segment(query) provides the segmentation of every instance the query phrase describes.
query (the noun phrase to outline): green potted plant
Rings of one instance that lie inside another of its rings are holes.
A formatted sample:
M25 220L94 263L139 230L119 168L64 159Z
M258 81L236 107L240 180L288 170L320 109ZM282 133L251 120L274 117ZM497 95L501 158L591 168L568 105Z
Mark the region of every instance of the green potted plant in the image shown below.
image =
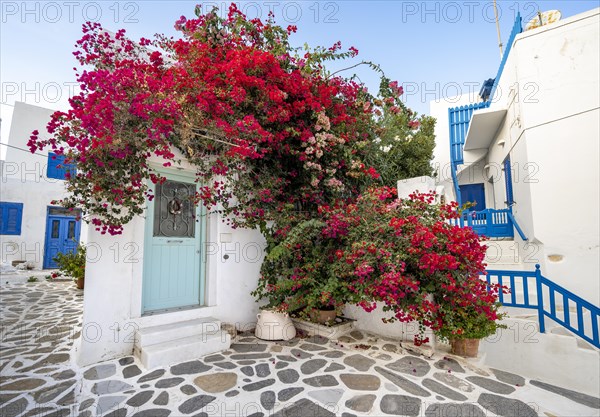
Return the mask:
M325 221L315 219L298 222L289 228L288 233L271 247L263 263L258 288L252 293L258 300L265 299L269 302L264 308L287 313L322 324L331 324L348 300L349 295L347 285L331 268L336 249L340 243L336 237L326 236L323 232L327 225Z
M444 310L444 324L440 329L433 331L439 338L450 343L451 347L451 353L459 356L468 357L477 357L480 339L493 335L498 330L507 326L498 322L507 314L498 312L499 304L494 304L490 307L484 308L484 303L475 302L462 307L448 303L441 305Z
M86 257L86 248L83 244L79 243L75 251L64 253L58 253L54 259L58 266L61 274L69 276L73 278L79 290L84 288Z

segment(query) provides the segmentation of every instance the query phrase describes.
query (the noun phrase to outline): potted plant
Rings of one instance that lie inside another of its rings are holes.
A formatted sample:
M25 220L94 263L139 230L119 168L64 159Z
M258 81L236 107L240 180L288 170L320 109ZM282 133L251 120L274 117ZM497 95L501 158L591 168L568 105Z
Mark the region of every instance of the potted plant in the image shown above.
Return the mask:
M86 256L86 249L83 244L79 243L75 251L64 253L58 253L54 259L58 266L61 274L69 276L73 278L78 289L83 289L84 287Z
M318 219L312 219L298 222L290 227L285 236L278 239L269 250L263 263L258 287L252 294L258 299L267 299L268 303L266 307L281 312L286 312L320 324L331 324L348 300L349 293L347 282L331 268L335 254L341 244L341 237L327 234L328 222ZM270 236L277 235L271 232Z
M506 328L506 325L497 322L505 316L505 313L498 313L499 304L492 304L491 308L484 302L476 302L459 307L454 302L454 305L448 304L444 307L444 325L439 329L434 331L434 334L443 340L448 341L451 346L451 353L459 356L468 357L477 357L480 339L493 335L499 328Z

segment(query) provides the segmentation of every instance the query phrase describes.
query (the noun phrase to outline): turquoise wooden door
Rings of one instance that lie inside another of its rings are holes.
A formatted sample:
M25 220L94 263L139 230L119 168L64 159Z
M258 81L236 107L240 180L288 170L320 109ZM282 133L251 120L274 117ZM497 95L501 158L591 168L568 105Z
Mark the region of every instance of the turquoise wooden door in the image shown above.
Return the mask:
M193 178L162 173L168 179L162 184L154 185L154 200L148 203L145 232L143 285L142 304L144 313L158 310L197 306L204 304L204 266L201 259L201 245L204 231L201 208L195 206L193 201L197 186Z

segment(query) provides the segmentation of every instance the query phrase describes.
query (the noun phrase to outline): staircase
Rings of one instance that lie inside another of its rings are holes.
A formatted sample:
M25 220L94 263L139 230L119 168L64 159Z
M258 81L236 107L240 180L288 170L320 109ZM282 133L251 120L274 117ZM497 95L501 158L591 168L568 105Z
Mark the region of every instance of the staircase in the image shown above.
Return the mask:
M498 283L511 289L511 294L501 294L499 300L508 316L502 321L508 329L499 329L496 334L487 338L482 341L483 363L488 366L543 380L570 389L596 396L600 389L600 308L590 303L551 281L542 275L539 265L536 265L535 271L518 270L488 270L485 278L488 283Z
M489 367L515 373L590 395L597 396L600 391L600 351L587 342L555 323L551 324L549 319L546 333L540 333L537 315L531 316L523 315L513 312L511 308L507 308L510 317L502 320L509 328L500 330L494 335L482 340L480 352L482 356L482 364Z
M486 254L484 261L487 265L487 269L498 270L498 269L507 270L532 270L535 264L530 261L528 254L523 254L520 246L514 239L499 239L491 240L483 242L487 247Z
M209 317L142 328L137 331L135 340L134 353L147 369L166 366L191 360L210 354L228 349L231 343L231 336L225 331L221 330L221 324L219 320Z

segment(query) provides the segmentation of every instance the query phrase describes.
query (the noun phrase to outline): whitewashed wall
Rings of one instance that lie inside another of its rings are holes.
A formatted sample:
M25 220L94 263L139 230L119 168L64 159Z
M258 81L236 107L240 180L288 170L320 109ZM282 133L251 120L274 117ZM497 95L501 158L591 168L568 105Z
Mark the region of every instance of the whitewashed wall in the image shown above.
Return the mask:
M142 317L142 282L144 258L144 239L145 217L139 216L125 226L122 234L117 236L103 235L89 226L89 240L95 248L90 247L86 272L82 339L77 349L77 362L84 365L132 354L134 342L133 334L137 328L171 323L205 317L213 317L224 323L233 323L241 330L254 328L259 305L249 293L256 288L266 243L259 230L231 229L216 215L209 215L207 222L207 235L204 249L206 253L206 307ZM179 167L186 170L194 169L184 161ZM120 250L117 257L115 247ZM177 166L172 170L177 173Z
M0 260L9 263L14 260L26 260L32 262L38 270L42 268L45 240L47 207L52 200L59 200L67 195L63 181L46 177L47 161L48 150L38 151L34 155L28 151L27 143L32 132L38 129L42 138L48 137L46 126L54 110L26 104L21 102L16 102L12 120L5 160L2 162L0 180L0 201L23 203L23 211L21 235L0 235ZM85 242L87 231L82 227L81 240Z
M598 214L600 210L600 153L598 142L600 135L600 51L600 9L596 9L546 27L525 32L518 37L500 84L503 91L518 88L515 101L507 96L510 106L504 129L509 131L506 151L510 150L512 164L519 175L514 180L515 204L514 211L517 219L531 241L539 244L539 253L534 257L540 261L545 276L596 304L600 304L600 218ZM489 152L489 162L500 162L505 156L505 152Z
M598 305L600 301L600 219L600 178L599 171L600 161L598 144L600 120L599 72L600 68L599 21L600 9L594 9L551 25L522 33L516 39L503 71L491 109L507 108L507 115L500 127L484 161L491 166L482 178L478 176L481 171L460 178L459 184L475 183L494 176L492 183L486 182L487 207L504 208L506 199L502 164L509 152L513 168L514 215L529 241L524 242L517 236L519 268L532 269L537 262L541 264L544 275ZM431 102L431 115L437 118L435 164L442 166L449 163L448 108L475 101L464 95L457 103ZM439 178L452 192L449 173Z
M355 328L392 338L411 341L413 340L414 335L419 333L418 322L400 323L401 322L392 323L384 323L382 319L391 317L393 313L383 311L383 305L380 303L376 309L371 312L367 313L360 307L353 305L347 305L344 311L344 316L356 320L354 324ZM436 185L435 178L424 176L398 181L397 186L399 198L406 198L412 193L416 191L424 193L432 191L436 191L440 195L444 195L448 198L451 195L442 186ZM432 342L434 339L432 333L429 331L425 334Z

